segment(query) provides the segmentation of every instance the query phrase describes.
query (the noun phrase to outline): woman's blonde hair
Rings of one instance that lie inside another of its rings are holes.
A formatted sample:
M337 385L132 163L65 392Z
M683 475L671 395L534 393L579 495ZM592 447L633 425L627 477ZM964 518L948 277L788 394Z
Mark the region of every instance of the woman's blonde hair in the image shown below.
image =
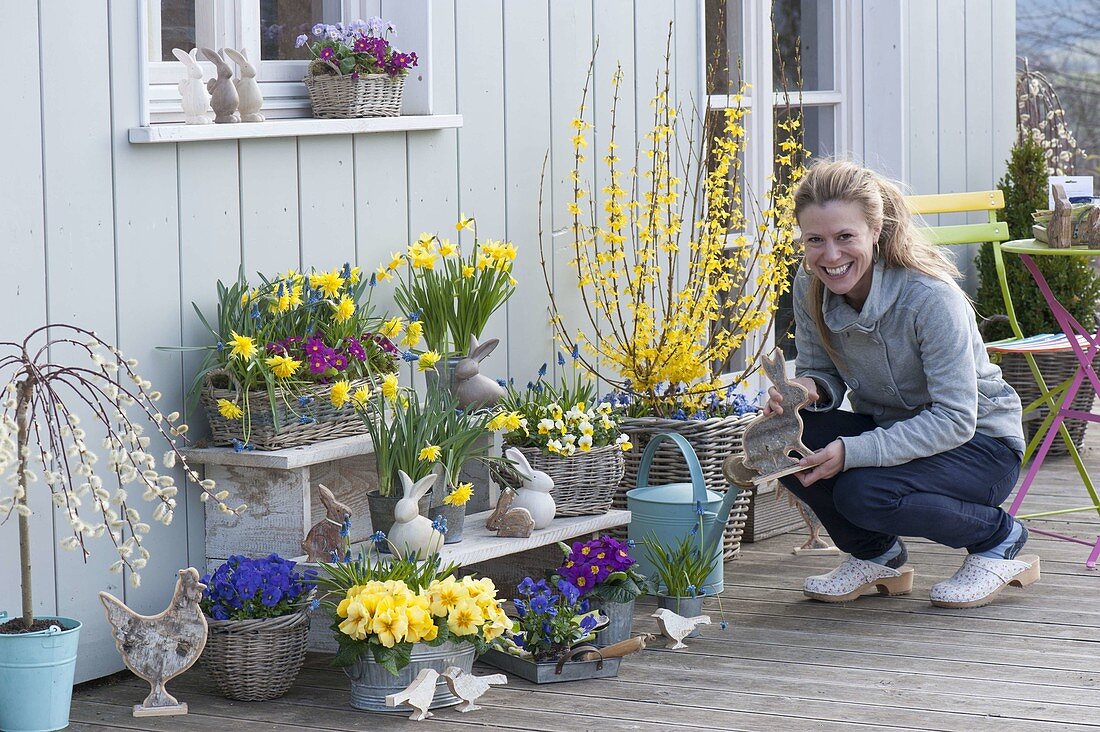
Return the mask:
M799 183L793 195L795 218L799 218L808 206L822 206L831 202L853 202L861 208L870 229L881 231L873 247L873 261L883 261L885 266L914 270L953 284L961 275L952 260L938 247L930 242L915 228L910 210L899 188L893 183L874 171L850 161L836 160L818 162L809 169ZM833 348L822 310L824 283L811 271L806 305L813 318L822 342L835 363L839 363L839 355Z

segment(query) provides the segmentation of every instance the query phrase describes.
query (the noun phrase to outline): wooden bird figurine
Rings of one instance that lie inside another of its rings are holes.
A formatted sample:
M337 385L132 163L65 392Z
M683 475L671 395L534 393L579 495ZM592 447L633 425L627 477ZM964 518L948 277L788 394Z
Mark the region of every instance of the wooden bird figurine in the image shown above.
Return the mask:
M460 712L468 712L482 708L474 702L490 689L491 685L503 685L507 683L507 676L503 674L496 674L478 677L467 673L458 667L450 666L444 670L442 675L452 694L463 700L456 708Z
M386 696L385 701L386 705L393 708L402 703L411 707L415 710L408 719L415 721L421 721L429 717L434 716L429 710L434 698L437 682L440 675L435 669L427 668L422 670L408 687L400 692Z
M663 635L673 641L665 646L669 649L680 649L688 647L681 641L692 632L697 625L711 623L710 616L703 615L687 618L665 608L660 608L651 617L657 618L657 623Z
M325 486L319 483L318 490L321 501L326 510L326 517L310 529L301 545L307 556L307 562L329 562L333 550L343 553L343 540L340 534L344 522L350 518L351 512L349 507L337 500L332 492Z
M121 601L107 592L99 592L108 621L114 629L116 645L126 666L134 673L151 684L151 692L142 703L133 707L133 716L163 716L187 713L187 704L179 702L165 690L166 682L186 670L199 659L207 639L207 622L199 606L205 585L201 583L199 573L194 568L180 569L171 605L155 617L136 614Z

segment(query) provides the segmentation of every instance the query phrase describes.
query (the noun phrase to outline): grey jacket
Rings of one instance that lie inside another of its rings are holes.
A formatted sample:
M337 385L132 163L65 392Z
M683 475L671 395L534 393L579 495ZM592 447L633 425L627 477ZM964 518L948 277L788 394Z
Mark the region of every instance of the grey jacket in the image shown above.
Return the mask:
M1022 455L1025 446L1021 423L1021 403L1015 391L1004 381L999 367L990 363L969 302L957 286L917 272L899 268L886 268L876 261L870 292L861 312L857 312L840 297L824 289L824 321L832 334L831 342L843 362L835 365L824 348L805 302L811 276L800 268L794 287L797 356L796 375L813 377L825 389L816 410L835 409L843 400L847 388L853 411L871 416L879 427L861 435L841 438L845 448L845 469L870 466L887 467L950 450L970 440L976 432L1000 439Z

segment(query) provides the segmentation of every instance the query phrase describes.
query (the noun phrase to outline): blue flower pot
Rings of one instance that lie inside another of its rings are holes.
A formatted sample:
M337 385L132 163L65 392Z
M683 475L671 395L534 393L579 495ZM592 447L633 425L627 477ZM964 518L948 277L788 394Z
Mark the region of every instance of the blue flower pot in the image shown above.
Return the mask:
M58 623L47 630L22 634L0 634L0 729L10 732L42 732L62 729L68 726L73 683L81 623L73 619L61 617L42 617L37 619ZM7 614L0 611L0 622L7 622Z

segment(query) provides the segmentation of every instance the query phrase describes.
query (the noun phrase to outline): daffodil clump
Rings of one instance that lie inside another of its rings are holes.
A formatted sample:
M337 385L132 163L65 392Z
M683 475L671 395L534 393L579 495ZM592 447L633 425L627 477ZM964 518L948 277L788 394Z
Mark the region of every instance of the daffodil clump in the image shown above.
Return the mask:
M331 612L333 633L341 647L334 662L338 665L349 665L368 651L381 664L395 675L409 663L413 645L418 643L437 646L447 642L472 644L482 653L513 627L497 596L496 587L490 579L467 576L455 578L455 565L442 567L437 553L422 562L401 559L384 560L377 557L374 547L386 539L380 535L356 561L322 565L323 575L316 581L324 596L321 604Z
M434 234L424 233L403 252L394 252L388 262L380 266L375 274L379 282L396 277L395 301L408 314L409 320L396 319L388 323L397 332L414 329L417 340L422 335L430 351L441 354L463 354L467 352L471 335L480 338L490 316L506 302L514 291L516 282L511 273L517 250L511 242L478 239L475 219L462 216L456 226L457 231L471 230L475 239L465 254L461 246ZM407 277L400 274L407 265Z
M316 387L322 387L320 398L337 408L369 398L372 392L365 380L376 381L395 370L401 351L383 331L384 321L373 316L369 296L378 279L364 279L359 268L346 264L341 268L288 273L271 278L260 275L262 284L251 288L242 270L233 286L218 285L219 298L217 328L202 320L217 343L209 351L193 387L197 389L211 370L227 371L241 387L235 399L219 399L216 406L222 418L244 421L245 444L252 419L250 400L259 389L277 425L282 414L306 424L314 419L312 405L318 394Z
M734 353L744 354L746 363L732 381L738 385L757 368L780 296L789 288L789 271L798 254L794 232L792 189L802 175L803 150L798 115L780 124L776 168L779 175L762 196L742 187L742 160L746 153L746 110L739 93L732 108L706 114L701 145L691 139L669 98L668 56L663 77L651 102L652 127L637 152L621 157L614 124L623 77L621 70L614 74L611 123L606 132L605 183L597 197L581 177L593 124L585 118L585 100L572 124L573 165L573 200L567 205L572 218L574 268L586 316L582 327L601 336L594 341L562 319L552 290L553 324L566 347L581 346L586 368L611 382L618 389L635 393L650 404L650 414L662 416L681 408L690 414L701 408L708 397L729 382L718 380ZM676 148L686 143L698 152L686 156ZM673 386L658 394L659 384ZM607 379L608 369L619 378Z

